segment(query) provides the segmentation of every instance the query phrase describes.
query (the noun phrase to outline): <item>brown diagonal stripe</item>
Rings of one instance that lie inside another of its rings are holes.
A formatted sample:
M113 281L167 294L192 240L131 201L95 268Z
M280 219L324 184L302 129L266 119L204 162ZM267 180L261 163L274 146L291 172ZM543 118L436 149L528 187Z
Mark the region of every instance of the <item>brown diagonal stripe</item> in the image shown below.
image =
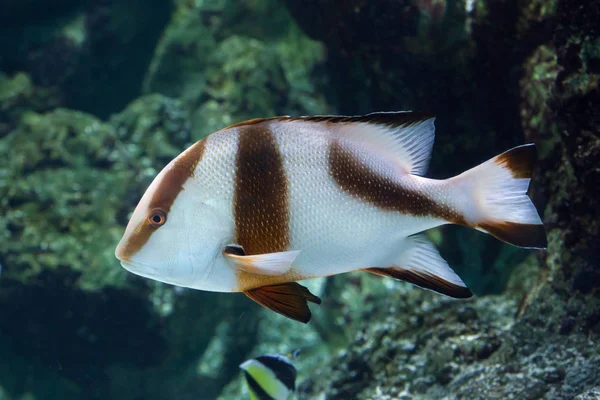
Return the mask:
M234 210L236 229L236 244L241 245L246 255L253 255L285 251L289 245L288 186L281 155L278 150L275 138L267 124L240 127L234 193Z
M405 188L388 178L379 175L362 162L346 147L336 140L332 140L329 151L329 170L330 174L341 189L347 193L357 197L364 201L374 205L382 210L395 211L416 216L428 216L442 219L459 224L466 224L462 215L456 210L446 205L438 203L423 193Z
M172 167L166 172L152 196L149 206L150 210L156 208L162 208L167 214L180 191L187 180L194 175L194 170L203 157L206 145L206 139L202 139L194 144L190 148L175 159Z
M177 157L173 162L172 167L167 170L153 192L148 205L148 211L158 208L162 209L166 213L168 218L168 213L177 196L181 191L183 186L188 179L193 176L195 168L202 158L205 151L206 140L202 139L191 146L188 150ZM127 241L123 246L118 249L120 258L126 260L135 254L149 239L153 232L161 228L156 228L150 225L145 217L134 229Z

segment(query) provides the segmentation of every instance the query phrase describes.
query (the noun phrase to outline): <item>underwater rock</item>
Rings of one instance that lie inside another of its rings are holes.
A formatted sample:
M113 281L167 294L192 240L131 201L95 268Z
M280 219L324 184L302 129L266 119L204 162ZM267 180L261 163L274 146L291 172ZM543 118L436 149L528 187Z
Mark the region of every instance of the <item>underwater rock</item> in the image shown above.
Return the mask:
M599 2L588 2L589 7L574 7L574 2L560 1L557 6L557 26L554 39L558 72L547 105L549 109L547 121L536 135L544 138L545 149L540 164L540 174L542 195L547 198L546 222L549 233L549 246L546 261L548 272L547 282L528 303L524 318L536 319L541 313L551 316L545 320L544 327L549 331L575 335L590 332L598 333L598 316L600 277L597 261L600 257L599 248L600 210L596 193L600 175L597 166L600 161L600 117L596 106L600 100L598 81L600 75L594 67L600 60L600 33L593 21L600 16L598 9Z
M186 102L197 102L206 84L206 70L216 46L216 42L210 30L205 24L201 9L195 9L190 13L189 5L182 2L171 15L171 19L162 33L143 83L143 91L147 93L160 93L168 96L182 99Z
M600 387L596 387L596 388L590 390L577 396L574 400L599 400L600 398Z
M509 103L493 111L504 110L501 117L517 120L527 138L538 142L540 160L532 189L532 197L546 202L545 219L549 242L547 251L532 255L524 262L505 260L500 265L515 265L504 294L496 296L475 297L466 301L455 302L424 294L414 294L435 304L440 301L445 307L425 307L393 292L388 295L398 306L408 304L406 311L418 323L407 327L404 314L378 307L366 313L364 327L341 353L301 383L301 394L307 398L336 399L366 398L375 399L403 398L486 399L492 398L555 399L591 398L600 381L600 349L596 344L600 339L600 285L598 265L600 208L596 193L599 183L600 129L598 73L600 33L596 24L600 2L541 1L530 4L477 2L471 16L470 27L476 49L500 50L490 44L505 35L517 52L501 61L505 73L511 72L509 92L499 96ZM496 83L487 81L475 99L489 99L484 93ZM497 65L485 64L474 74L481 79L483 70ZM398 349L404 342L408 353L399 357ZM494 24L490 21L512 21L516 24ZM555 28L554 37L545 34L548 28ZM516 96L521 98L521 111L516 106ZM483 77L490 80L495 72L489 71ZM458 143L463 144L462 138L453 138Z
M364 398L375 399L398 398L438 398L446 385L459 375L463 367L488 360L502 344L502 333L511 323L517 307L516 300L505 297L490 296L462 301L436 295L400 282L394 282L386 293L385 298L369 299L376 302L375 311L357 313L350 317L359 321L365 317L366 321L344 347L333 354L330 362L320 365L313 373L299 378L301 398L330 399L355 399ZM366 279L379 279L374 276Z
M192 144L194 140L191 136L191 127L181 100L155 94L140 97L130 103L126 109L120 113L112 116L109 120L110 124L116 129L120 143L126 150L125 156L131 161L145 159L152 162L144 167L154 167L157 171L169 162L185 148ZM146 177L142 185L145 189L150 183L147 179L152 179L155 175Z
M119 228L115 223L115 215L131 177L122 165L120 173L113 171L120 155L114 150L118 135L113 128L86 114L61 109L45 114L29 112L23 115L16 129L7 135L0 143L3 154L13 154L2 167L6 181L0 189L3 212L2 237L2 251L5 268L4 277L24 282L44 270L55 270L65 266L74 267L82 272L81 284L90 288L101 287L107 283L123 281L123 274L116 270L108 274L105 266L115 263L109 247L117 239Z
M60 94L54 89L34 86L30 76L21 72L9 77L0 72L0 138L5 136L9 132L14 129L22 113L26 111L30 111L43 112L59 106L61 102Z
M106 383L102 368L108 364L121 361L157 362L166 349L158 319L152 316L151 306L145 299L145 287L126 283L126 275L114 261L113 248L122 229L116 221L127 188L136 177L135 172L123 163L116 147L117 131L88 114L62 109L43 114L28 112L23 114L16 128L0 141L2 153L12 155L2 167L3 184L0 188L2 219L0 230L3 239L0 252L4 269L0 286L0 302L4 316L0 320L4 343L12 343L14 355L6 354L7 358L23 357L39 367L27 371L10 386L18 392L24 381L47 375L49 371L65 379L74 381L85 387L90 384L100 386ZM134 343L126 339L141 335L148 337L150 351L142 342ZM28 388L33 393L43 394L43 388ZM31 309L22 309L23 305L30 305ZM126 320L115 325L110 322Z
M262 0L250 2L199 2L192 4L184 1L178 2L170 22L164 31L145 79L143 89L147 93L158 93L180 98L189 114L193 129L193 138L199 139L230 124L253 118L278 115L308 115L318 113L327 113L328 107L324 94L325 81L315 74L324 58L322 45L306 37L296 25L284 6L277 1Z
M311 1L217 1L160 0L156 2L72 1L9 0L0 18L0 153L8 156L0 166L0 355L0 399L22 399L240 398L245 395L237 365L243 360L266 352L303 349L296 363L301 397L318 399L500 398L597 399L600 385L599 212L597 189L600 185L599 43L599 0L475 1ZM540 160L531 192L536 204L544 204L549 246L546 254L514 249L482 234L448 226L430 233L432 240L476 294L471 300L453 300L401 283L358 272L321 280L315 290L324 300L306 327L263 310L240 294L203 293L155 283L126 273L111 254L138 199L157 171L191 142L229 124L249 118L285 114L352 114L409 108L432 111L438 115L436 143L430 177L448 177L525 140L537 142Z
M81 2L62 1L53 8L33 0L20 4L11 2L15 20L0 27L0 130L0 152L12 155L0 168L0 208L4 211L0 223L2 278L0 282L0 306L4 311L0 323L2 355L21 372L0 369L3 393L7 399L18 398L28 391L34 399L49 395L62 398L183 398L190 394L215 398L259 339L271 338L268 318L258 317L260 306L250 307L244 295L207 294L155 283L129 274L119 266L112 252L134 206L158 170L192 142L231 123L248 118L281 114L313 114L327 112L323 74L316 74L324 58L323 45L307 38L298 28L283 5L276 1L228 2L157 1L150 7L137 1L123 3L100 0ZM33 313L23 312L22 304L45 304ZM147 95L134 100L143 85ZM309 334L311 343L318 341L318 333ZM37 7L39 12L28 12L29 5ZM78 307L62 306L76 302ZM56 328L44 331L46 324Z
M140 94L143 77L150 63L154 49L171 13L171 2L167 0L154 0L151 4L143 0L116 1L95 0L88 2L83 17L85 39L79 62L71 77L65 85L68 107L83 110L104 118L123 109L126 105Z
M102 398L127 399L152 393L153 398L181 398L182 394L202 388L205 393L215 392L223 386L254 344L257 328L252 309L247 312L245 296L220 296L153 283L128 273L118 263L113 253L131 211L158 170L190 143L190 126L180 102L160 95L152 95L137 99L107 123L85 113L64 109L44 113L24 112L15 128L0 140L0 152L12 155L1 168L0 207L3 211L0 221L0 262L3 268L0 283L0 332L3 359L12 360L21 373L15 374L0 368L6 399L16 398L28 390L37 399L50 393L62 398ZM220 322L223 326L222 361L207 377L196 371ZM166 385L163 379L172 373L174 385Z
M521 299L535 288L536 281L523 287L520 276L514 276L509 283L510 290L505 295L478 297L464 301L449 299L398 282L395 288L387 292L385 302L378 300L376 310L353 316L358 320L365 319L363 327L342 349L326 354L332 360L299 378L299 393L302 398L329 399L393 399L450 399L461 398L478 399L501 398L572 398L586 387L597 385L600 354L594 346L594 340L584 335L549 335L543 324L531 325L519 317ZM531 257L532 267L536 264L535 257ZM303 360L299 359L296 364L301 368Z
M19 72L25 72L30 75L35 85L58 92L67 107L91 113L102 118L121 110L138 95L144 75L161 32L167 22L171 7L169 0L154 1L150 7L145 1L136 0L123 2L100 0L83 1L62 0L46 4L42 1L30 0L23 2L8 2L8 12L3 8L0 26L0 70L10 75Z
M5 180L0 188L0 202L4 211L0 246L5 267L4 278L13 278L23 283L40 272L68 267L79 271L78 285L91 290L109 285L123 286L127 274L119 268L109 268L115 265L114 248L122 232L128 213L158 169L162 167L190 141L189 125L178 101L160 96L152 96L138 100L120 114L113 117L112 124L103 123L90 115L61 108L44 114L29 112L23 114L16 128L0 141L3 154L13 154L1 168Z
M286 0L286 4L302 29L313 38L325 42L328 52L326 66L333 87L327 96L340 114L362 114L376 110L399 110L406 109L428 111L436 115L436 142L428 176L434 178L446 178L462 172L489 158L523 142L519 104L520 92L519 81L522 61L552 33L552 2L537 1L520 6L514 1L493 2L471 1L425 1L415 0L370 2L357 0L342 3L326 0L313 1L310 8L303 1ZM509 261L514 266L527 256L526 251L511 248L478 232L442 226L440 240L436 243L443 255L475 294L502 293L511 272L503 266Z

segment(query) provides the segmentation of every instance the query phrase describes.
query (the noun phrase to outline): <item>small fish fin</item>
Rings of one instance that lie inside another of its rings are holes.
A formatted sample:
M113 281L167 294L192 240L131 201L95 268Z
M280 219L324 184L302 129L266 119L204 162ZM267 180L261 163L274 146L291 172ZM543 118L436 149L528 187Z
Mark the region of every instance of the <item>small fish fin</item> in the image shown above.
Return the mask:
M335 124L340 133L345 137L374 146L380 151L392 153L402 167L408 173L421 176L426 173L428 167L434 141L435 128L434 126L435 116L429 113L406 111L398 111L394 112L378 112L357 116L324 115L295 117L283 116L263 119L259 118L241 122L227 128L273 122L291 123L298 121Z
M470 189L473 206L465 211L465 216L470 220L471 226L481 231L488 233L505 242L519 247L543 249L547 247L546 233L540 217L535 207L527 194L530 181L533 174L536 160L536 148L534 144L528 144L513 148L473 168L454 178Z
M385 268L369 268L364 270L368 272L409 282L423 288L456 298L468 298L472 296L472 292L467 287L460 277L451 269L447 263L441 256L430 241L424 235L420 234L406 238L403 243L401 253L395 262L396 266Z
M241 270L251 273L270 276L277 276L285 274L290 268L293 261L299 253L299 251L293 251L272 253L253 255L245 255L242 247L237 245L229 245L224 249L224 254L232 265Z
M252 399L263 400L279 400L288 399L291 392L295 391L296 369L292 364L279 363L274 359L269 356L263 356L248 360L238 366L243 370L248 386Z
M321 299L313 294L305 287L295 282L262 287L243 292L250 298L259 304L286 317L305 323L309 321L311 317L311 313L307 303L309 301L317 304L321 304Z

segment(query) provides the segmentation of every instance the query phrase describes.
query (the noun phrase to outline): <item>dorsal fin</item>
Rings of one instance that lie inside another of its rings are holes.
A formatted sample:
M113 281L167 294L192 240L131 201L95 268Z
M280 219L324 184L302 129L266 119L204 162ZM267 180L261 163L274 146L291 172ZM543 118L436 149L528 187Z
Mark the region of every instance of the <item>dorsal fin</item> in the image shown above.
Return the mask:
M282 116L270 118L259 118L238 123L227 128L251 125L267 122L290 122L299 121L336 124L337 129L344 137L375 146L379 150L391 153L397 158L407 173L418 175L424 175L427 170L434 140L434 126L435 116L429 113L406 111L396 112L378 112L360 116L308 116L296 117Z

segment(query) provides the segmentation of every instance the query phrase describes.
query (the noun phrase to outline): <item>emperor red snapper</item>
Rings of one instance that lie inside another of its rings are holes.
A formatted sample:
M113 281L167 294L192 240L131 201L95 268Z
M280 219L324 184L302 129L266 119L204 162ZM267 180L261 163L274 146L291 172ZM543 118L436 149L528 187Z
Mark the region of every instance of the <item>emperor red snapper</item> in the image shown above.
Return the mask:
M526 193L534 168L536 153L534 144L516 147L457 176L444 180L424 178L434 141L434 116L413 112L388 112L349 117L343 116L281 117L251 120L222 129L195 143L168 164L155 178L136 207L115 253L123 267L135 274L174 285L215 292L242 292L260 304L295 320L308 322L311 316L307 302L321 302L297 281L359 270L402 280L456 298L470 297L472 293L421 232L443 224L458 224L485 232L513 245L530 248L546 248L546 236L540 217Z

